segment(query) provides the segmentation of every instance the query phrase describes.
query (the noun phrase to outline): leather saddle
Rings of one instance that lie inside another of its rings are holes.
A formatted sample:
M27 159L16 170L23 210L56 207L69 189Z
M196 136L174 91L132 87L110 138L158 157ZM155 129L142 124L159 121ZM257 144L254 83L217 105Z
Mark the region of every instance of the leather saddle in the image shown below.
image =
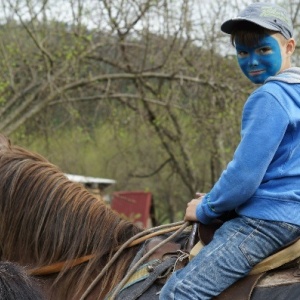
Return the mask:
M283 277L283 273L286 275L285 280L295 283L296 282L300 282L299 275L295 276L296 273L299 273L300 267L299 263L300 251L300 238L299 238L285 246L272 255L268 257L254 267L249 274L235 283L224 291L218 296L213 299L216 300L249 300L253 292L254 288L264 281L263 285L267 285L271 277L273 281L272 285L274 286L274 279L277 273L282 272L278 277ZM203 246L208 244L212 239L215 232L223 223L236 216L234 212L229 212L228 214L224 215L222 219L216 219L210 225L198 224L198 237L199 235L198 249L196 244L191 251L191 258L199 252ZM278 282L277 285L283 284L286 282ZM203 245L199 247L199 242Z
M300 256L300 239L299 239L280 249L274 254L264 260L253 268L249 275L241 279L224 291L218 296L213 299L216 300L249 300L255 287L266 278L266 283L268 274L271 273L272 277L276 274L277 270L291 270L292 267L299 271L299 263L298 259ZM194 224L189 237L183 248L187 252L190 254L190 259L195 248L196 252L202 250L196 247L200 244L206 245L211 241L216 230L226 221L236 216L234 212L230 212L222 216L222 218L214 220L211 224L207 225L198 223ZM165 256L172 255L182 249L182 245L170 242L156 252L150 257L151 259L158 258L163 260ZM160 241L155 239L148 244L147 251ZM176 269L184 267L189 261L185 260L176 266ZM287 271L285 274L289 273L289 280L293 280L293 272ZM299 275L297 281L300 282ZM167 280L168 276L163 279Z

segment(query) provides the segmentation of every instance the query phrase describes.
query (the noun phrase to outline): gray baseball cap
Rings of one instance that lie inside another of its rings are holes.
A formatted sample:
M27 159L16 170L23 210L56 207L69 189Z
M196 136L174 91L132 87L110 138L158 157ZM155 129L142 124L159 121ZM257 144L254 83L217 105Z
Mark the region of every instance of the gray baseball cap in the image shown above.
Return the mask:
M277 5L269 3L264 3L260 2L258 3L254 3L250 5L240 13L236 17L226 21L221 25L221 30L226 33L231 34L234 29L238 28L239 24L243 21L247 21L253 23L262 27L269 30L279 32L287 39L291 38L293 35L293 27L291 19L289 15L285 9Z

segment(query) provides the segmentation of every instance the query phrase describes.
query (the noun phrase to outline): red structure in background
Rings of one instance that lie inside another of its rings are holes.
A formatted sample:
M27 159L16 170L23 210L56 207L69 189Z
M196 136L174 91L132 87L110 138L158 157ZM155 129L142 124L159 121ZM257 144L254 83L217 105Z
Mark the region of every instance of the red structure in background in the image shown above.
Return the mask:
M152 196L150 192L134 191L122 191L113 193L113 197L111 203L111 208L119 213L123 217L128 220L129 220L142 228L148 228L152 226L153 221L152 217L153 209L152 200Z

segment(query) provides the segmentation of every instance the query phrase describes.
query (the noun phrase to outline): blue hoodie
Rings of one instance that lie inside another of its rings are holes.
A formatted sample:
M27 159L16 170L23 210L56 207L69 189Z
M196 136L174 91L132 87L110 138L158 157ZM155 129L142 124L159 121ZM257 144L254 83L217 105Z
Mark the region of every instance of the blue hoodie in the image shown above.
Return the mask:
M240 215L267 220L280 221L300 225L300 68L290 68L277 75L268 78L265 83L251 94L244 106L242 118L241 140L231 161L211 190L197 207L196 211L197 219L202 223L207 224L227 211L234 210Z

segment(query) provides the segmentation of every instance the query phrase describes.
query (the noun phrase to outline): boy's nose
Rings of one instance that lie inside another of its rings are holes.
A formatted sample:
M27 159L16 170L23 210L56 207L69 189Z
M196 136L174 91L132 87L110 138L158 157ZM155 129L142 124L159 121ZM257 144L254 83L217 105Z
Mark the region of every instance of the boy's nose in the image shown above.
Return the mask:
M258 60L256 56L257 55L251 55L249 58L248 65L251 66L257 66L258 64Z

